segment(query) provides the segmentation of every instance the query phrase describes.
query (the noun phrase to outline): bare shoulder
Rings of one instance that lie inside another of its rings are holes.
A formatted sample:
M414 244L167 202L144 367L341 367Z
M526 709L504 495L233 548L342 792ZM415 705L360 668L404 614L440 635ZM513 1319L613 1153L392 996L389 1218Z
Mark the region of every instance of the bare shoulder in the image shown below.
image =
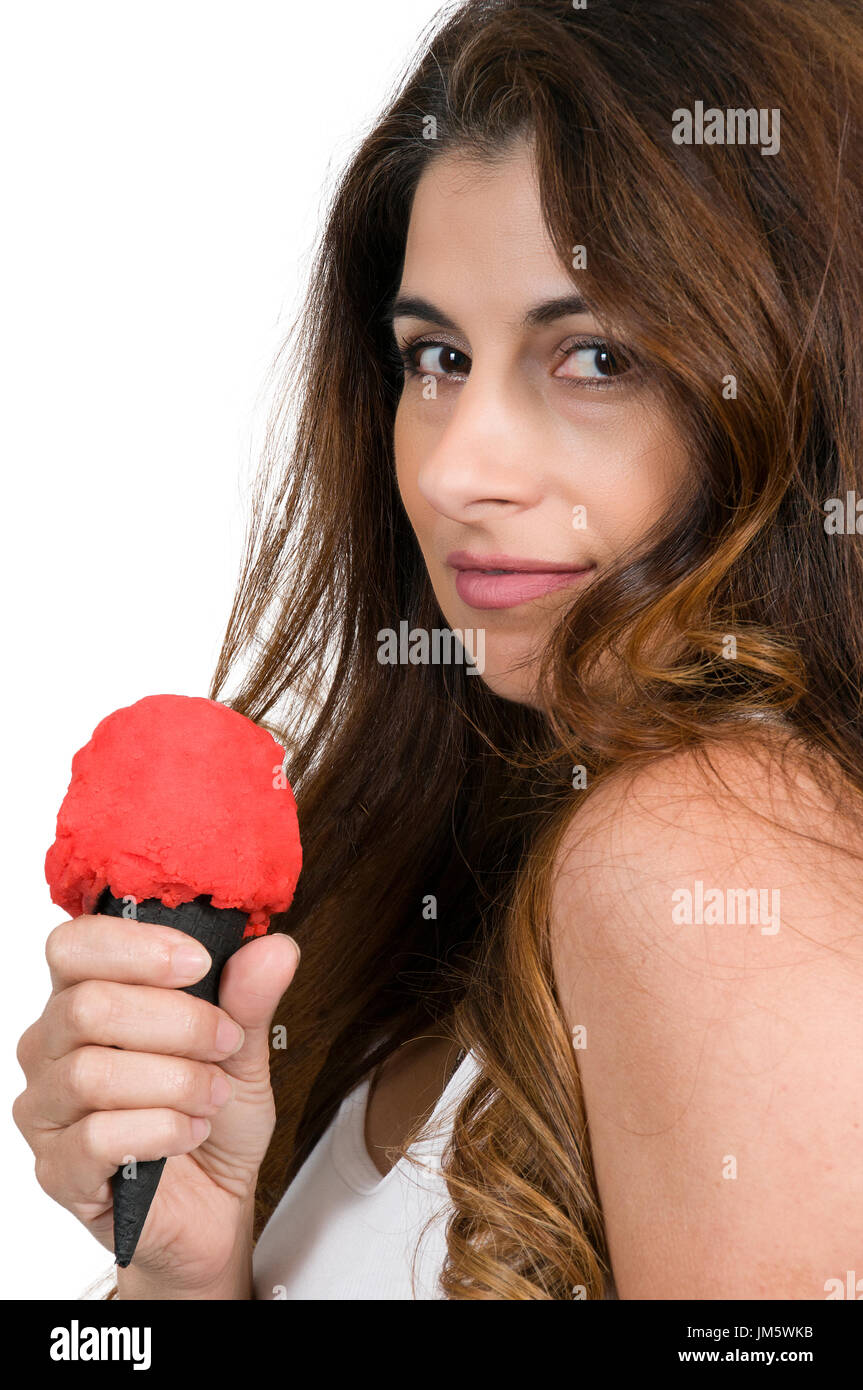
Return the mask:
M552 961L560 1003L573 1034L618 1289L623 1298L825 1298L832 1279L844 1279L863 1243L863 1128L858 1110L863 1078L863 824L856 793L838 806L800 750L769 735L672 755L617 775L592 793L567 826L557 852L551 908Z
M620 915L613 910L633 889L654 912L627 919L636 935L673 926L667 889L698 891L698 902L709 888L768 889L796 889L788 910L814 891L818 902L807 902L807 925L815 940L822 926L825 940L837 946L844 937L853 956L861 919L837 920L836 906L847 908L850 893L863 889L863 795L844 785L841 801L816 777L811 760L788 739L770 735L688 749L618 773L589 796L582 813L575 809L559 845L555 867L557 908L599 906L610 925ZM706 920L719 924L721 905L715 898ZM683 892L674 899L679 923L685 908ZM711 872L721 881L708 883L704 875ZM556 921L563 927L567 916L556 913ZM834 772L833 788L842 785Z

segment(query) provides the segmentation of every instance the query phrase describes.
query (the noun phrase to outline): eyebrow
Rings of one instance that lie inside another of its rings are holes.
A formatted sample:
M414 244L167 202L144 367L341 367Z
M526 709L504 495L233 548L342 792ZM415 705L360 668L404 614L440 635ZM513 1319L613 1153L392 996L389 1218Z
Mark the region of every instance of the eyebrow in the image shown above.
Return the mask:
M429 301L421 297L397 293L388 303L381 317L381 322L391 327L394 319L401 316L423 319L437 323L452 331L459 331L457 325L441 310ZM590 312L584 299L579 294L569 294L542 301L533 306L525 313L520 326L525 329L548 325L560 318Z

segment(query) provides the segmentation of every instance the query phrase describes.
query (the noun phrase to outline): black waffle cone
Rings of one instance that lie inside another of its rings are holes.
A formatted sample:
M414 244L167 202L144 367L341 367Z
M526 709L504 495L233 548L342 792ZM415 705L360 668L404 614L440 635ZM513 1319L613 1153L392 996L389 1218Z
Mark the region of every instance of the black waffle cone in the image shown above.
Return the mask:
M202 980L183 988L184 992L217 1004L221 972L229 957L243 945L247 914L236 909L218 909L213 907L208 897L203 895L171 909L157 899L146 899L135 903L131 899L117 898L106 888L99 899L94 911L100 914L169 926L195 938L206 948L212 959L211 968ZM125 1269L132 1260L166 1161L161 1159L138 1162L131 1166L134 1176L124 1177L124 1167L119 1168L111 1180L113 1197L114 1252L117 1265Z

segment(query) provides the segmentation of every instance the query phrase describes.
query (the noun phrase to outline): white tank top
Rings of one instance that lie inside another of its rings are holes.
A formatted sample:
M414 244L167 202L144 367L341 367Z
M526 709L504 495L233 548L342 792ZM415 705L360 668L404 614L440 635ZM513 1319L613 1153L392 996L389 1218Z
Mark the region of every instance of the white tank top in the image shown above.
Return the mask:
M365 1143L365 1117L371 1077L366 1077L343 1100L329 1126L295 1176L263 1230L253 1253L254 1298L261 1300L391 1300L444 1299L438 1281L446 1253L445 1229L451 1201L441 1171L441 1157L458 1105L479 1071L471 1050L461 1060L437 1102L428 1123L435 1128L429 1138L412 1145L408 1152L422 1167L403 1156L383 1177L374 1164ZM411 1265L415 1256L415 1287L411 1285ZM611 1285L605 1297L617 1297Z

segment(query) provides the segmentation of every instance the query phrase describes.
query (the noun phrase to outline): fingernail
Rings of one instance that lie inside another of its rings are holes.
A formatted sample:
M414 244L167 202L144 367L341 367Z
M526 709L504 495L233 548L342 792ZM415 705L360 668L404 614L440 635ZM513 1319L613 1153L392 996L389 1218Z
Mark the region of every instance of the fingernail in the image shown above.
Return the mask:
M297 965L298 967L301 957L301 949L299 945L296 941L292 936L288 935L288 940L290 940L296 949L297 955Z
M177 947L172 954L171 962L173 972L176 978L189 982L197 981L205 975L211 966L211 958L205 948L194 942L190 941Z
M222 1019L218 1026L216 1038L216 1049L229 1055L233 1055L242 1046L244 1039L244 1032L239 1026L229 1019Z
M209 1120L202 1118L193 1118L191 1126L193 1139L198 1143L202 1142L210 1132L211 1126Z

